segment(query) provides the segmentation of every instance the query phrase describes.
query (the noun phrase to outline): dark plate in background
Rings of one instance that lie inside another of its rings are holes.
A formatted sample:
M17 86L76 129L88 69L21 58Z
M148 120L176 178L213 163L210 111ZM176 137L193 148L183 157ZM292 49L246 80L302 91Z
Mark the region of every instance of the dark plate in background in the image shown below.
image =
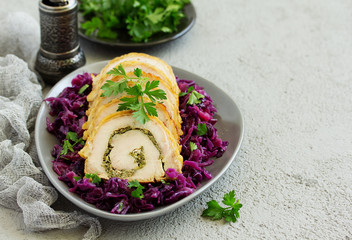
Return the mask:
M83 29L79 28L79 36L91 42L107 46L116 47L122 47L126 48L131 47L135 48L146 47L157 45L171 41L176 39L182 36L188 32L192 28L195 23L196 18L196 14L194 6L190 3L184 6L183 13L185 14L185 18L182 19L178 27L178 31L173 33L160 33L155 35L150 38L148 42L133 42L130 37L126 32L118 32L119 38L114 40L108 39L103 39L92 36L86 36ZM79 22L82 22L83 16L79 12Z

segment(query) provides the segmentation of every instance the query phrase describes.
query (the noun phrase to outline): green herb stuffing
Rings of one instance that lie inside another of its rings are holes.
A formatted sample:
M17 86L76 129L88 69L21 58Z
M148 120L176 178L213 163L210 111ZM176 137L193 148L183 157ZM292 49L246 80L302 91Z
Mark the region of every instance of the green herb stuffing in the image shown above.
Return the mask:
M128 182L128 187L131 188L137 188L131 192L131 196L137 198L141 199L144 198L143 191L144 187L136 180L135 180Z
M81 144L84 145L84 140L81 138L78 139L77 134L74 132L68 132L66 135L66 139L64 141L63 147L61 153L60 151L60 155L65 155L69 152L68 151L74 152L74 151L73 147L77 144Z
M203 211L202 216L211 218L213 220L219 220L223 218L228 222L236 222L239 217L239 211L242 206L242 204L236 199L235 195L235 191L234 190L227 193L225 194L222 203L229 207L225 207L225 208L220 206L217 201L213 200L212 200L208 202L207 203L208 208Z
M143 168L146 164L146 161L144 151L144 147L142 146L139 148L137 148L133 150L128 154L133 157L135 160L134 162L137 164L139 169Z
M134 71L134 77L128 77L122 65L119 65L117 69L115 68L107 73L109 74L117 76L122 76L125 78L118 82L108 81L100 88L104 91L100 96L107 97L112 95L116 95L119 93L125 92L131 97L124 97L120 99L123 103L119 104L117 111L128 110L134 111L133 115L140 123L144 124L151 119L149 119L148 115L153 116L158 116L157 111L155 107L158 100L162 100L167 99L165 91L160 89L156 89L159 85L159 81L156 80L148 81L148 78L142 77L142 73L141 69L137 68ZM127 82L135 80L134 86L130 87L127 86ZM148 97L151 102L144 102L144 97Z
M113 168L111 164L110 154L114 146L112 145L112 141L116 134L123 134L127 132L132 130L136 130L140 131L147 136L154 145L159 152L159 159L161 162L163 157L162 157L160 148L153 135L149 130L145 129L137 128L133 128L129 126L127 127L115 130L111 135L108 142L108 145L105 151L103 158L102 166L105 170L109 177L114 177L125 178L133 176L136 170L140 169L144 167L146 163L143 146L141 146L141 148L134 149L133 151L129 153L135 160L135 163L139 166L135 168L128 170L118 170Z
M80 11L83 13L84 21L81 25L82 29L84 29L86 35L100 38L111 39L122 38L121 34L128 35L131 40L135 42L147 42L154 35L160 33L171 33L176 32L181 20L185 17L182 11L184 5L190 2L190 0L106 0L80 0Z

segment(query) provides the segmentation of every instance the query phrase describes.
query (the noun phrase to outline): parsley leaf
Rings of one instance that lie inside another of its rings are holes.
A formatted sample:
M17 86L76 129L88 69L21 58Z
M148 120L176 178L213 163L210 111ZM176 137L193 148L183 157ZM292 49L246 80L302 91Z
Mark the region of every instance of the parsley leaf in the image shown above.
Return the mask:
M202 216L212 217L212 220L217 220L222 219L224 210L215 200L212 200L208 202L207 203L208 208L203 211Z
M85 22L81 24L82 29L85 30L85 34L89 36L90 35L96 35L101 38L114 39L118 38L117 37L117 32L112 30L105 22L110 21L111 23L116 22L116 18L111 18L109 15L108 17L105 13L105 16L101 17L96 16Z
M142 76L142 70L138 68L137 67L134 71L134 75L139 78Z
M148 120L149 122L149 118L146 112L144 107L140 107L139 105L135 105L130 107L131 110L134 110L133 115L136 119L139 122L143 124L145 124Z
M62 148L62 152L61 150L60 155L66 155L68 152L68 150L71 150L69 151L74 152L74 150L72 144L68 141L70 140L64 140L64 144Z
M131 94L126 91L128 87L127 86L127 82L136 79L140 81L146 80L144 79L146 78L142 78L142 73L141 69L137 68L134 71L134 75L137 77L130 77L126 74L125 70L121 64L119 64L117 68L114 68L107 73L107 74L117 76L121 76L124 78L123 79L117 82L115 82L111 80L106 81L102 87L100 88L104 91L103 92L100 97L110 97L111 95L115 96L125 91L129 94L132 95L137 95L135 94Z
M79 176L74 176L73 178L77 181L81 179L81 177Z
M197 135L201 136L206 134L207 132L207 128L206 124L203 123L199 123L197 126Z
M197 149L197 145L193 142L191 142L189 143L191 152Z
M179 96L181 97L186 95L190 93L191 93L187 102L188 105L197 104L201 103L201 100L199 100L205 97L205 96L199 93L195 90L193 86L192 86L188 88L187 92L180 92Z
M236 222L239 217L239 211L242 206L242 205L235 197L235 192L234 190L227 193L225 194L222 203L229 207L224 208L219 205L217 201L213 200L212 200L208 202L207 203L208 208L203 211L202 216L211 218L213 220L219 220L223 218L228 222Z
M125 76L123 77L128 78L128 76L127 76L125 71L122 65L120 64L117 69L115 68L114 68L107 73L107 74L117 76Z
M104 91L100 96L103 97L110 97L111 95L115 96L124 91L127 87L127 82L124 80L118 81L120 82L116 82L109 80L100 88Z
M190 91L192 91L187 102L188 105L197 104L201 103L201 100L199 100L205 97L205 96L199 93L195 90L194 89L193 87L189 87L193 89Z
M118 108L117 111L121 111L126 110L133 108L133 106L138 106L138 101L139 101L137 97L124 97L120 99L123 103L120 103Z
M96 16L89 20L81 24L82 29L86 30L85 31L85 35L89 36L92 35L96 35L101 38L112 39L116 39L117 37L117 32L112 30L105 22L110 21L111 23L117 20L115 19L117 18L108 18L110 17L105 15L103 18Z
M180 92L179 95L181 97L186 95L195 89L194 88L193 86L192 86L188 88L187 92Z
M158 98L158 100L162 100L166 99L166 94L163 90L159 89L153 90L152 92L152 89L157 88L159 85L159 81L154 80L150 82L148 82L146 83L145 90L142 92L147 95L152 102L155 102Z
M143 191L144 187L136 180L135 180L128 182L128 187L130 188L135 187L133 188L137 188L131 192L131 196L137 198L141 199L144 198Z
M170 183L165 181L164 179L159 180L162 181L160 182L166 185L170 185Z
M144 103L144 107L148 114L148 115L153 116L158 116L156 108L155 109L156 104L152 102L146 102L148 103Z
M77 141L77 134L75 132L71 132L69 131L66 135L66 139L68 140L75 141L73 142Z
M131 77L127 75L121 63L118 68L114 68L107 74L112 74L118 76L123 76L125 79L118 82L114 82L109 80L100 88L104 91L100 96L107 96L116 95L119 93L125 92L130 97L122 97L117 111L128 110L134 111L133 115L140 123L144 124L150 120L148 116L158 116L155 103L162 100L167 99L165 91L157 89L159 85L159 81L156 80L148 81L150 79L142 77L142 70L138 68L134 69L134 73L135 77ZM127 82L132 80L136 80L135 85L131 87L127 86ZM148 97L151 102L145 102L144 97ZM147 81L145 84L144 86L144 81Z
M222 203L228 206L231 206L236 202L235 193L234 191L230 191L230 192L225 194L223 199Z
M188 94L188 92L181 92L179 93L179 97L180 97L184 96Z
M93 17L90 21L86 21L86 22L81 24L82 29L86 30L85 31L85 34L89 36L89 35L93 35L96 31L98 29L99 29L102 24L101 19L97 17Z
M89 86L90 85L86 84L82 86L79 91L78 94L82 94Z
M97 184L101 182L101 178L96 174L86 173L85 176L85 178L87 178L91 180L93 184L94 183Z
M68 151L74 152L74 151L73 147L77 144L81 144L84 145L84 140L81 138L78 139L78 137L76 133L74 132L68 132L66 135L66 140L65 138L63 146L62 148L62 152L61 150L60 155L65 155L69 152ZM74 143L71 143L72 142Z

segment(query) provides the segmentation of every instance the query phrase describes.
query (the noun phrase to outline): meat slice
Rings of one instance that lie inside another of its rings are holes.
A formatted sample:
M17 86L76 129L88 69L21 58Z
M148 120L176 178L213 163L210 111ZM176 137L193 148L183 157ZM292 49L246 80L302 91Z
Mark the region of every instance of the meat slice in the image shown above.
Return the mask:
M136 68L141 68L143 72L143 77L146 77L151 80L155 80L159 81L159 89L165 91L167 99L163 101L163 103L172 120L173 120L177 129L179 135L182 135L181 124L181 119L178 108L179 104L179 98L170 88L166 81L161 79L157 76L155 76L150 73L145 73L144 70L153 69L153 73L157 73L159 71L151 67L146 68L145 64L141 64L137 62L125 62L123 66L124 66L126 72L129 76L133 76L132 71ZM88 95L87 99L90 100L89 104L90 106L86 113L88 117L88 121L82 127L86 130L90 128L90 124L95 115L100 107L105 104L116 98L120 98L126 93L120 94L117 96L105 97L101 97L103 90L99 89L109 80L116 82L122 81L124 77L118 76L107 75L105 79L100 79L99 88L94 91L94 90ZM84 139L88 138L89 131L84 133ZM130 86L134 84L130 82Z
M97 77L93 79L93 87L92 92L100 88L99 83L101 78L106 78L106 74L111 70L118 67L118 65L124 62L130 61L134 61L148 65L158 69L159 75L163 76L167 78L171 89L178 95L180 91L177 84L172 68L165 62L159 58L147 54L141 53L129 53L115 58L109 62L107 66L103 69L102 69L100 73ZM95 98L93 95L91 97Z
M120 105L122 103L121 98L116 98L118 99L114 99L100 107L96 113L96 114L90 116L89 128L84 133L88 136L92 134L96 126L107 116L116 112L119 107L119 103ZM174 137L175 139L179 140L179 136L178 131L175 125L175 123L170 117L164 105L159 103L156 103L156 108L158 115L158 117L163 123L170 131ZM144 102L148 102L148 99L144 98Z
M102 97L97 97L93 103L92 101L91 107L87 110L86 115L87 113L88 118L87 122L84 123L82 127L85 131L83 137L83 139L87 139L89 135L91 132L91 124L96 117L101 107L111 102L115 99L119 99L122 97L127 97L129 96L124 93L120 94L116 95L118 96ZM165 109L173 122L176 128L177 132L179 136L182 135L181 125L179 112L178 105L172 103L170 99L168 93L167 95L167 99L162 101L162 103L165 107Z
M144 124L139 123L132 115L132 111L121 111L109 115L102 120L95 129L94 133L88 138L84 147L79 153L82 157L86 158L85 167L85 173L94 173L103 179L107 179L111 177L118 177L126 179L129 181L133 180L137 180L142 183L157 181L165 178L165 170L172 168L181 173L183 160L177 142L170 132L158 118L154 117L150 117L150 121Z

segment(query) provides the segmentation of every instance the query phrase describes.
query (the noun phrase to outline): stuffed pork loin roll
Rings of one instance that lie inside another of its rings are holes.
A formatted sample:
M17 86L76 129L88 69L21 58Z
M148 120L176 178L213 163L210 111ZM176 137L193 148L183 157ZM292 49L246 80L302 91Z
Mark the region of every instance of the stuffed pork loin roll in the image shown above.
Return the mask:
M82 127L85 131L83 137L86 141L84 146L79 153L85 160L85 173L96 173L100 178L107 179L114 177L124 178L129 181L136 180L143 183L159 181L165 178L165 171L171 167L178 172L182 171L183 159L180 154L181 148L179 144L180 135L182 135L181 124L181 118L179 112L179 100L178 95L180 91L171 67L161 60L145 54L132 53L113 59L93 80L93 87L91 92L87 97L90 106L86 112L88 120ZM152 104L155 112L150 116L148 122L135 119L136 104ZM125 90L112 94L111 85L120 86L122 82ZM120 106L126 103L127 99L135 99L130 110L126 110L126 104L121 111ZM150 97L153 91L165 94L161 101ZM145 93L148 84L154 84L152 88ZM108 73L113 69L120 72L113 74ZM137 87L141 90L126 91ZM105 95L107 88L110 93ZM132 95L137 93L142 95Z
M113 177L123 178L129 180L137 180L142 183L157 181L165 178L165 170L172 168L181 173L183 159L179 152L178 143L170 132L158 118L154 117L150 117L150 121L144 124L142 124L133 117L131 111L120 111L109 115L102 120L95 129L94 137L89 137L86 142L85 147L87 148L86 152L85 173L96 173L100 178L107 179Z

